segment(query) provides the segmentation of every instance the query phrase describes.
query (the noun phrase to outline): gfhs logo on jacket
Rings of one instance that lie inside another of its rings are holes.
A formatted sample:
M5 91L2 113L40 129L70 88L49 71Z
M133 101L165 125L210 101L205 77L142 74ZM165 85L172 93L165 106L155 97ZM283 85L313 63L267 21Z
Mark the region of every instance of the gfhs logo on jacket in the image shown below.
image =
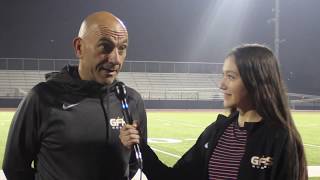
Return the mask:
M109 121L109 123L113 130L114 129L120 129L125 125L125 121L124 120L122 116L122 118L118 117L116 118L111 118Z
M273 159L271 157L267 156L263 156L261 157L257 156L253 156L251 159L251 163L253 168L263 169L270 168L272 165L272 161Z

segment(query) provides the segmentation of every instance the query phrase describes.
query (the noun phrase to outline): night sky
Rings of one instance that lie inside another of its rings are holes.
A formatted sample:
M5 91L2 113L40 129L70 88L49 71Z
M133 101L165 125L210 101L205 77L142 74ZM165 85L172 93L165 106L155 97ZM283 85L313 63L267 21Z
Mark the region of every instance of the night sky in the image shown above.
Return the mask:
M181 61L222 62L227 53L234 47L242 43L261 43L273 48L274 34L273 12L274 0L103 0L31 0L27 1L9 0L0 0L0 57L6 58L10 57L19 58L75 58L72 46L72 40L76 36L82 20L89 14L96 11L105 10L110 11L124 21L129 31L129 47L127 59L139 61ZM319 57L320 47L320 0L280 0L280 37L282 41L280 45L280 61L283 74L290 92L320 95L320 84L319 77L320 61Z

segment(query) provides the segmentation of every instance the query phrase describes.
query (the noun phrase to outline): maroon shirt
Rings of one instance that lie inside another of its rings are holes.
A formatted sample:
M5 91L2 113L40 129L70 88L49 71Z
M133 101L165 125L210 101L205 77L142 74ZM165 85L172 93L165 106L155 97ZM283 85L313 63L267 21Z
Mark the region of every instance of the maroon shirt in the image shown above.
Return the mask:
M238 175L241 160L245 152L245 149L247 137L247 132L245 128L239 126L237 120L229 125L220 138L217 145L214 150L209 161L208 170L208 174L209 180L236 180Z

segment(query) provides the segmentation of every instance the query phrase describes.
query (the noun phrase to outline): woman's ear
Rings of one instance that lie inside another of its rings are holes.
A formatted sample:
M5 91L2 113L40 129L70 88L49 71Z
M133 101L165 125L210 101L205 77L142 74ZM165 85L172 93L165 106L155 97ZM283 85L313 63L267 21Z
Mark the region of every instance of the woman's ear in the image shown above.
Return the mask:
M78 58L81 58L82 54L82 39L80 37L76 37L73 41L73 45L75 54Z

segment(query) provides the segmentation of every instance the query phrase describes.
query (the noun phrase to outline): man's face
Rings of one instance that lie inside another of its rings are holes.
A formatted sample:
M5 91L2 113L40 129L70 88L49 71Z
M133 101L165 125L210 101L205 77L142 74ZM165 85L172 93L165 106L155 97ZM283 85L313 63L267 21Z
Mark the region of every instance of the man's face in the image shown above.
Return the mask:
M128 34L125 28L120 24L115 23L113 26L97 25L93 25L83 37L79 40L81 44L80 53L77 54L80 60L79 71L81 79L86 80L93 80L101 84L111 84L115 79L120 71L125 59L127 50L128 42Z

